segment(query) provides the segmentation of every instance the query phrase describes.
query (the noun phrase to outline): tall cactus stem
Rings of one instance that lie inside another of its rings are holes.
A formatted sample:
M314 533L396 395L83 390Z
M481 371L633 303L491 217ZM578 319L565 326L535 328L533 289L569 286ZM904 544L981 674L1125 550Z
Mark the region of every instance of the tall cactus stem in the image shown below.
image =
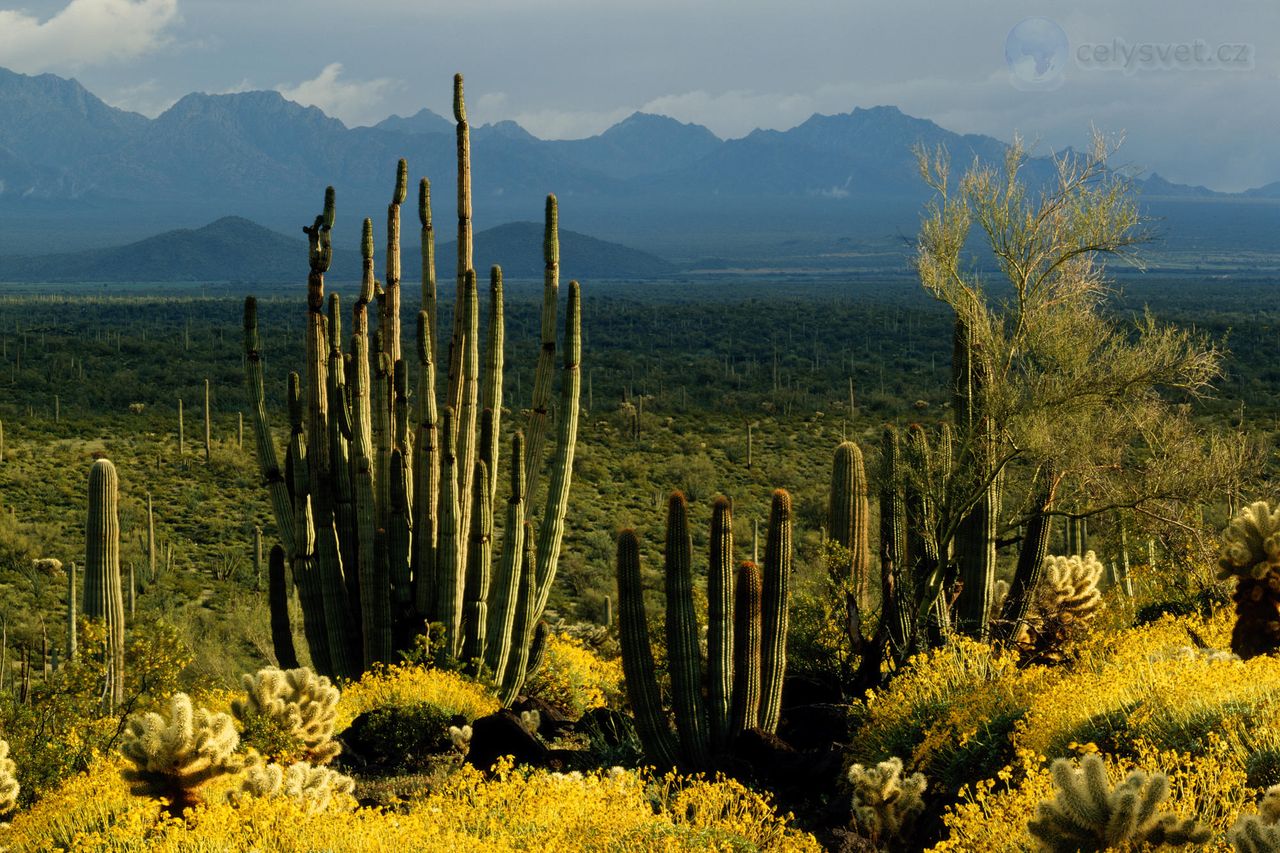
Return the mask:
M732 513L728 499L718 495L713 504L709 548L708 589L708 711L712 751L722 753L729 740L730 712L734 678L733 661L735 636L733 615L734 597L734 555Z
M644 603L638 538L633 530L625 530L619 535L617 546L617 572L619 611L619 632L626 689L630 703L635 713L637 730L646 755L660 767L674 767L677 763L677 751L661 704Z
M773 494L766 544L762 586L762 606L761 699L760 728L771 733L775 731L781 715L782 691L786 665L786 639L788 628L790 577L792 569L792 509L790 493L778 488Z
M120 706L124 699L124 601L121 587L118 502L118 477L114 466L108 459L98 459L90 469L86 539L84 611L87 618L104 620L106 628L106 667L107 677L106 704L111 711Z

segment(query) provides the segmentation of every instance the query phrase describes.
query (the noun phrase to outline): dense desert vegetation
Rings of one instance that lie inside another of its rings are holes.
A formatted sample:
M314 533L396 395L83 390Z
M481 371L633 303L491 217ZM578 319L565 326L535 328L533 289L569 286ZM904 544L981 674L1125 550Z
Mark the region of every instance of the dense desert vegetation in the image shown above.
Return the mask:
M332 230L342 188L326 193L294 286L260 290L84 287L0 293L0 790L0 846L25 850L935 850L1280 849L1280 510L1271 509L1275 313L1257 308L1271 282L1232 282L1233 291L1207 294L1196 281L1115 279L1116 263L1140 252L1144 224L1106 145L1058 159L1050 181L1027 179L1018 145L1004 163L953 168L944 151L918 152L935 201L923 211L911 277L872 281L568 282L574 258L560 257L556 197L547 198L541 283L478 274L471 249L469 132L460 76L454 98L458 145L457 271L436 255L430 182L417 185L418 252L407 252L408 163L391 177L384 241ZM362 251L360 283L325 281L337 242Z

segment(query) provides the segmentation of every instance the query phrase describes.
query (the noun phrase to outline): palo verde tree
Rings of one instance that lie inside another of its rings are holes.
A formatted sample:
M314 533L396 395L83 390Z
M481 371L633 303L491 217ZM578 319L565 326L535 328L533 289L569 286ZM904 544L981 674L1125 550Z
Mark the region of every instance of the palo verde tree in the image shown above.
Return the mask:
M1107 309L1106 259L1129 256L1148 235L1128 180L1106 166L1110 145L1099 136L1087 153L1030 161L1021 143L1012 144L1003 165L977 163L955 182L946 151L917 151L921 176L937 194L924 211L914 263L924 289L953 309L955 324L953 419L934 440L938 451L930 452L928 431L914 427L886 492L899 495L910 532L892 537L883 563L886 620L865 652L864 676L875 680L885 648L898 660L953 628L978 637L1002 639L1016 633L1040 576L1053 517L1066 514L1079 517L1121 509L1179 523L1193 501L1239 476L1246 455L1242 439L1206 434L1191 422L1188 404L1207 391L1219 372L1221 353L1211 342L1191 332L1159 324L1147 313L1130 321ZM1015 578L1001 613L990 619L997 548L1019 545Z

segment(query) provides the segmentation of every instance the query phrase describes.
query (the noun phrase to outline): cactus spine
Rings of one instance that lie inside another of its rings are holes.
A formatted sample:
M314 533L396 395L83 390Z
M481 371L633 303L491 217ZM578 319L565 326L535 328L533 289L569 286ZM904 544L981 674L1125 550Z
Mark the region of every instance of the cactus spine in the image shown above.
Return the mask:
M505 702L513 701L526 675L536 626L549 597L564 531L579 407L580 291L575 281L569 287L559 418L545 507L532 533L529 483L540 465L525 460L528 441L513 442L513 495L508 504L501 553L493 549L494 502L500 465L504 354L502 270L491 270L485 357L482 363L476 274L472 267L469 133L460 76L455 79L455 114L458 120L459 218L458 294L449 349L447 382L436 383L437 310L434 238L428 181L419 183L423 305L418 317L415 353L402 355L400 327L400 207L407 195L407 168L401 160L389 209L385 286L375 281L372 224L366 219L362 235L363 277L352 315L352 335L347 355L342 352L338 301L331 296L327 318L322 311L324 278L332 252L333 192L327 193L324 211L306 231L310 242L306 373L291 389L291 434L285 468L281 472L264 410L260 348L253 300L245 301L246 364L260 464L301 601L305 634L317 672L351 678L375 661L388 661L431 621L445 624L446 655L481 662L498 683ZM544 302L543 330L552 329L549 349L545 337L538 362L554 368L557 305L553 286ZM544 252L559 259L554 217L548 219ZM410 364L417 362L416 393L410 398ZM370 329L369 306L376 304L377 329Z
M99 459L92 466L89 477L88 517L86 527L86 545L84 611L87 618L104 620L106 626L107 704L112 711L124 701L124 608L119 559L118 479L114 465L108 459Z
M728 500L718 497L713 508L708 585L709 611L708 640L710 680L706 702L701 691L701 663L692 590L691 547L685 497L677 491L669 498L665 554L666 626L669 670L672 678L672 699L678 739L674 739L659 701L640 578L639 545L634 531L623 531L618 540L619 629L627 692L637 716L637 726L648 758L661 765L706 768L732 748L732 740L747 728L774 732L780 715L782 682L784 674L791 552L790 497L784 490L774 492L766 555L769 565L764 574L751 562L739 568L735 593L730 592L732 574L732 514Z

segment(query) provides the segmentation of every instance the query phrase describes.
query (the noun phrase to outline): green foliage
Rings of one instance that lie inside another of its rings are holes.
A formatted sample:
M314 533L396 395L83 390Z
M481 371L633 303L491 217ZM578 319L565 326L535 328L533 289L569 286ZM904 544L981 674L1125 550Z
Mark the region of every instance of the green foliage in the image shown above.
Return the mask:
M107 674L102 654L91 651L103 649L104 631L101 621L81 621L82 652L75 660L65 662L46 680L34 681L28 703L21 703L16 693L0 692L0 726L16 755L21 755L21 802L25 805L49 792L66 778L85 769L95 753L107 752L118 738L126 715L136 708L149 706L174 692L185 667L190 663L191 654L172 625L150 617L135 623L125 651L131 662L124 685L125 701L115 713L108 713L100 702Z
M450 728L454 723L454 713L428 701L408 704L393 704L374 708L363 716L360 731L361 755L374 766L386 771L420 771L428 769L434 760L451 752L455 748Z

